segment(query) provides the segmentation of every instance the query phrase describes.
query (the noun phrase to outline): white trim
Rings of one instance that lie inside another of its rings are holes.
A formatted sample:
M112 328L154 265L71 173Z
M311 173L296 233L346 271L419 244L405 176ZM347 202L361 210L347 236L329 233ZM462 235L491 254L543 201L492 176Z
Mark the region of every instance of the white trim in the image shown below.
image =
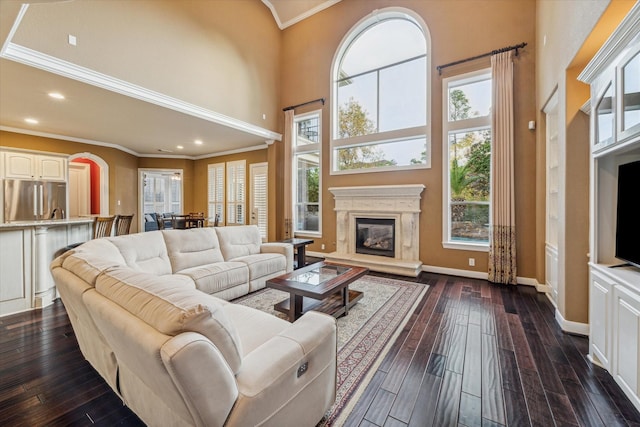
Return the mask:
M283 23L280 18L275 7L269 0L261 0L270 10L280 30L282 30L299 22L341 1L342 0L328 0L301 14Z
M142 154L125 147L119 145L106 142L74 137L63 135L37 131L0 125L0 131L4 131L17 133L62 140L116 149L122 151L140 158L161 158L180 159L197 160L244 152L261 150L269 148L265 145L261 145L236 149L196 156L159 154Z
M294 114L291 144L291 185L291 199L293 214L292 220L295 222L292 226L293 236L306 235L316 237L320 237L322 233L322 216L323 201L322 192L323 187L322 170L323 172L322 136L323 119L322 108L305 113L299 114ZM308 230L295 231L295 227L297 216L295 206L298 201L297 198L298 191L297 190L298 183L297 174L297 155L303 155L306 153L312 155L317 153L318 157L319 182L318 183L318 231ZM297 141L298 135L296 129L297 123L317 116L318 124L318 142L298 146Z
M483 244L478 244L451 242L444 242L443 240L442 244L443 248L447 249L462 250L474 251L483 252L489 252L489 243Z
M195 117L267 139L281 140L282 135L237 119L195 105L125 81L72 63L10 42L1 56L5 58L101 88Z
M0 57L4 57L6 50L14 36L20 25L23 18L27 11L29 4L22 4L19 12L15 19L11 29L8 34L6 38L0 51Z
M640 31L640 1L636 3L598 51L577 78L580 81L587 83L592 83L602 72L607 67L608 67L619 54L628 48L629 43L636 37Z
M180 174L180 206L179 213L184 211L184 169L160 168L138 168L138 198L138 213L139 211L138 220L139 232L145 232L144 191L144 173L150 173L163 174L166 172L176 174L176 173Z
M109 206L109 165L104 159L94 154L87 152L71 154L68 158L69 163L78 158L86 158L91 160L97 164L100 168L100 216L108 216L110 211Z
M563 331L568 333L581 335L585 336L589 336L590 327L588 323L582 323L570 321L565 319L556 307L555 313L555 317L556 321Z

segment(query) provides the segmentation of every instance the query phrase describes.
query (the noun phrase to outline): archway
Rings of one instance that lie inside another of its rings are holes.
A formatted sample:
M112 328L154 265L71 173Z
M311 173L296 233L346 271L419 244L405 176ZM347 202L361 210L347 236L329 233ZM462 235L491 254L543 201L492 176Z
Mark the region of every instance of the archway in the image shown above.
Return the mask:
M77 159L88 159L97 164L99 168L100 208L99 214L106 217L109 213L109 167L106 161L105 161L100 157L88 152L78 153L74 154L69 157L69 162L72 162Z

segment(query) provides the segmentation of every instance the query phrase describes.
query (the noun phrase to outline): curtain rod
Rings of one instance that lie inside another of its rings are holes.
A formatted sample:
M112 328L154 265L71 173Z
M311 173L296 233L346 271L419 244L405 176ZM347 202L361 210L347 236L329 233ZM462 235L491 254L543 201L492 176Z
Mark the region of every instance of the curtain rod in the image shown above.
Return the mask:
M479 55L438 66L436 67L438 71L439 75L441 75L443 69L452 66L467 62L481 58L512 50L516 50L515 56L519 55L518 54L518 49L524 48L528 44L524 42L517 45L510 46L495 50Z
M283 108L283 111L291 110L302 106L308 105L313 103L320 102L324 105L325 103L325 98L319 98L314 100L299 104Z

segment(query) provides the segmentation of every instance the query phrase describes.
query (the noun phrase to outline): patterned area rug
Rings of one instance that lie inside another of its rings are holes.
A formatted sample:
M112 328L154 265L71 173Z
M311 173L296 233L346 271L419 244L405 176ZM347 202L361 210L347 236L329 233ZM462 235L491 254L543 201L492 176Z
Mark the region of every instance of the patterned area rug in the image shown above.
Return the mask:
M350 289L358 290L364 293L362 298L354 307L349 310L349 314L338 319L337 324L338 335L337 376L337 397L333 406L318 426L341 426L344 422L374 373L419 302L426 292L428 285L372 276L365 276L350 285ZM245 305L265 311L286 319L285 315L274 310L273 305L289 297L287 293L272 289L265 289L232 302Z

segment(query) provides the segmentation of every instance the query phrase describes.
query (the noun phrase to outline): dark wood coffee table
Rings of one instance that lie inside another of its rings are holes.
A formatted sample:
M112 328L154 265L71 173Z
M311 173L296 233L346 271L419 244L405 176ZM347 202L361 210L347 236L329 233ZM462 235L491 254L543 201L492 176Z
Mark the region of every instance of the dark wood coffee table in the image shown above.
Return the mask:
M349 266L321 261L296 270L292 272L267 281L265 286L290 293L290 298L275 305L274 309L288 315L291 322L295 321L307 311L314 310L329 314L337 318L343 315L347 315L350 308L363 296L362 292L348 289L348 285L369 272L368 268Z

